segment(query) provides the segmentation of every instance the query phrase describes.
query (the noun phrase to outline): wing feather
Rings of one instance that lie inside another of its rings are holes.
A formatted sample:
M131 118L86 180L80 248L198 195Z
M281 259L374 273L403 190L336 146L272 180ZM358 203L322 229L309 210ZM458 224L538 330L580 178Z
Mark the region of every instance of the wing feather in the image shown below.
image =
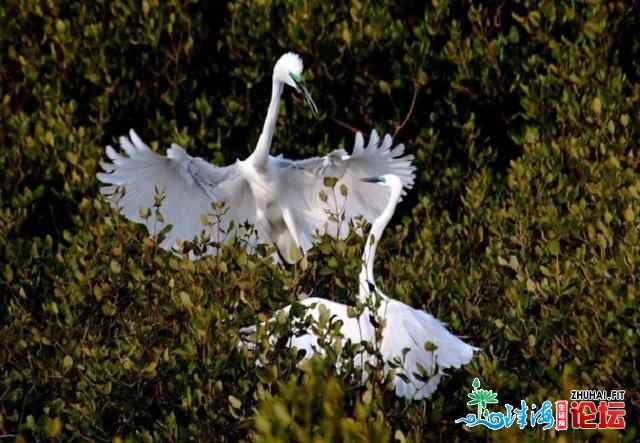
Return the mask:
M110 145L104 151L111 162L100 162L104 172L97 174L98 179L107 185L100 189L109 203L128 219L145 225L151 235L156 235L167 223L173 226L162 243L162 247L169 250L177 246L179 240L193 240L197 235L208 234L217 240L218 228L203 225L201 215L213 214L212 203L227 202L228 212L221 216L221 228L225 231L231 221L255 223L255 202L246 181L237 173L235 164L217 168L200 158L189 156L183 148L174 143L167 152L167 157L152 151L132 129L127 137L121 137L119 141L124 154L120 154ZM164 220L158 220L153 209L157 189L164 196L159 210ZM141 208L152 208L151 213L145 221L141 214Z
M418 399L429 397L436 390L445 369L450 368L458 368L470 361L477 349L467 344L451 333L435 318L423 311L415 309L396 300L389 299L384 314L386 325L380 351L386 362L397 360L401 362L400 368L396 368L396 374L401 374L409 380L407 382L401 376L395 375L396 395ZM429 343L433 345L433 349L429 350L424 346ZM421 374L424 380L419 378L417 374ZM409 352L403 353L407 348Z
M304 246L312 244L316 233L327 233L335 237L344 237L348 232L349 224L356 216L363 215L368 222L373 222L385 208L389 197L389 189L361 181L362 178L395 173L402 181L405 191L413 186L415 175L415 167L412 163L413 155L404 155L404 145L400 144L394 147L392 137L388 134L381 140L374 129L365 147L362 134L358 132L355 137L353 150L351 156L341 149L334 151L323 157L317 157L299 161L286 160L281 157L273 158L273 167L278 168L282 185L280 197L282 204L292 208L302 226L297 226L300 237L300 243L304 250L309 249ZM323 180L328 177L335 177L339 180L333 188L328 188ZM347 196L342 195L342 185L346 186ZM330 214L337 216L339 221L330 219Z

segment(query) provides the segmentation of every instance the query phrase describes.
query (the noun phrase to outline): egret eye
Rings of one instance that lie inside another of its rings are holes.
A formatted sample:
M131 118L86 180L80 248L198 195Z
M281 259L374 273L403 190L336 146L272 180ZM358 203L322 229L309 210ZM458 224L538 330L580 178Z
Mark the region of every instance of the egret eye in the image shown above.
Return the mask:
M298 75L292 72L289 72L289 75L296 84L301 83L302 81L300 75Z

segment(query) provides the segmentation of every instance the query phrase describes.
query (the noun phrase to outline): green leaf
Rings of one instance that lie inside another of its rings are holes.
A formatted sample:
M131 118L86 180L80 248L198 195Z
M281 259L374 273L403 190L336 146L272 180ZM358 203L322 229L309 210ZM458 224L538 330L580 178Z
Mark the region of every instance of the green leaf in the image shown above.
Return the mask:
M228 398L229 403L232 408L235 409L240 409L242 406L242 402L238 399L232 395L229 395Z
M323 179L323 183L325 187L334 188L338 180L338 178L336 177L324 177Z

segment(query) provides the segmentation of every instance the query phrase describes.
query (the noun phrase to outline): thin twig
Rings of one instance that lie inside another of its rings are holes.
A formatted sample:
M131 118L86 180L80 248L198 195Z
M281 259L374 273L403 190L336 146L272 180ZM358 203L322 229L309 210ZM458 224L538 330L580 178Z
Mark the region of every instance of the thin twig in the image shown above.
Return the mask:
M22 407L18 422L22 424L23 420L26 404L28 396L32 393L35 388L35 385L32 384L31 387L24 397L23 400Z
M411 104L408 112L404 120L400 125L396 126L396 129L393 135L394 140L400 131L405 125L408 121L410 117L413 112L414 107L417 100L417 96L420 88L414 81L414 92Z
M359 132L359 130L353 126L350 125L334 117L331 117L331 120L338 125L344 128L345 128L355 134L355 133Z

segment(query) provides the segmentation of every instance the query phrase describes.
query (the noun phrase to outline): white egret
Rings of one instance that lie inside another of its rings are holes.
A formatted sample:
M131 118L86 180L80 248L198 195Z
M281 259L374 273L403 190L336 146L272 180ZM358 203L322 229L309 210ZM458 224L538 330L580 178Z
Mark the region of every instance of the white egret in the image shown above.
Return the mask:
M128 138L123 136L119 141L125 155L118 154L110 145L105 148L111 163L100 162L105 172L97 174L97 178L108 185L100 189L111 205L129 219L146 225L152 236L160 225L154 213L142 216L140 208L152 206L157 191L164 195L160 210L164 224L173 225L160 246L169 250L177 247L180 241L192 240L199 235L207 235L216 240L232 223L236 226L247 222L255 226L259 242L275 244L284 261L292 262L311 247L316 234L326 232L334 236L344 236L347 231L346 225L355 216L361 214L371 222L384 208L384 194L370 195L357 177L394 173L401 177L406 189L413 185L414 176L413 155L404 155L404 145L393 146L389 134L381 142L374 130L366 147L361 133L356 134L353 152L350 156L343 150L336 150L325 156L296 161L269 155L281 95L286 84L302 93L315 112L315 105L300 80L303 67L301 59L295 54L287 53L280 58L274 67L271 99L261 135L254 151L248 158L223 167L215 166L201 158L189 156L180 145L172 144L165 157L153 151L131 130ZM330 192L321 199L319 195L326 177L339 178L337 186L345 185L349 191L346 200ZM345 220L340 226L328 222L327 212L336 209ZM214 204L226 203L226 209L218 213L219 224L212 226ZM217 249L210 247L206 253L215 254ZM203 216L208 217L209 223L203 223ZM255 238L248 246L255 246Z
M287 346L306 351L305 358L309 358L316 353L325 354L318 344L317 332L322 330L317 324L325 324L330 316L332 322L342 322L339 339L343 345L349 341L354 345L364 342L376 345L375 327L370 318L383 324L378 350L383 359L385 375L393 368L395 372L395 391L398 396L418 400L432 395L446 368L458 368L470 361L476 349L452 334L436 319L424 311L416 309L387 296L375 285L373 268L376 249L382 233L388 223L401 196L403 186L401 181L396 175L388 174L380 177L363 180L387 186L391 191L388 203L381 215L374 221L364 248L362 269L359 278L359 300L366 308L358 315L353 315L353 307L319 297L309 297L298 302L306 308L302 318L306 319L311 315L311 326L306 327L294 323L293 330ZM359 367L366 360L375 366L375 356L368 354L363 345L355 357L354 363ZM250 336L256 332L256 325L240 329L243 341L253 348ZM293 305L289 305L273 318L289 314ZM271 336L271 340L274 344L277 338Z

